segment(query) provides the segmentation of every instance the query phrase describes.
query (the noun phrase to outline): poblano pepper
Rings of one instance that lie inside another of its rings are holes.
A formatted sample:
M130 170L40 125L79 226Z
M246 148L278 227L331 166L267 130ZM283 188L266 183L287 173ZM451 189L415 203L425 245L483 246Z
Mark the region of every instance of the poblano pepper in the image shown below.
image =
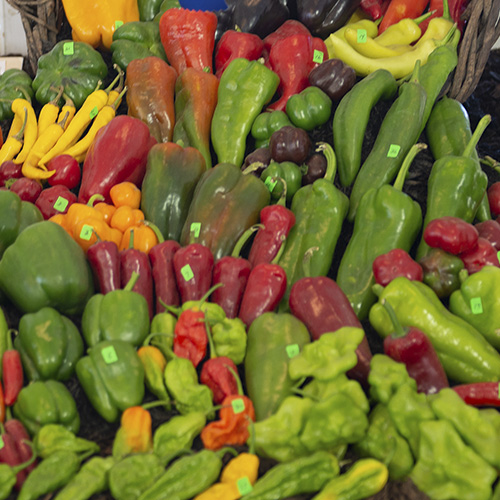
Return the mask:
M83 341L76 325L68 318L50 307L45 307L34 313L30 313L22 316L19 323L19 332L14 341L14 345L21 355L24 371L29 380L44 380L51 379L64 381L69 379L74 373L76 363L83 354Z
M404 161L393 186L387 184L369 189L362 198L356 212L353 234L342 257L337 274L336 281L348 298L356 314L360 320L365 319L372 304L376 301L376 297L371 288L375 281L372 266L376 257L396 248L400 248L409 252L420 231L422 220L421 206L408 195L402 192L403 185L409 168L415 156L426 145L418 144L411 148Z
M228 65L220 79L217 105L214 112L211 128L211 139L219 163L231 163L240 168L243 162L247 137L256 118L275 93L279 84L279 76L259 61L251 61L241 58L236 58Z
M297 94L292 95L288 100L286 104L286 113L294 126L310 131L325 124L330 118L332 106L332 102L329 96L322 90L318 87L314 86L309 86Z
M392 334L393 328L389 316L380 301L384 299L388 301L395 311L399 321L404 326L413 326L423 331L430 339L438 355L449 378L458 382L467 383L485 381L498 381L500 377L500 355L474 327L470 325L461 318L449 312L433 291L425 284L415 281L411 281L404 277L398 277L389 283L384 289L376 288L380 292L379 303L374 304L370 311L369 320L374 329L383 337Z

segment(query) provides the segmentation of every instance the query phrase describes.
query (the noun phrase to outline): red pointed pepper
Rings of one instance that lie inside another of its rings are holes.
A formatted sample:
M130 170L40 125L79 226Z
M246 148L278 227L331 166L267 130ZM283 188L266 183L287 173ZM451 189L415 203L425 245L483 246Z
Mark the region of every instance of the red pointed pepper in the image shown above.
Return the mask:
M418 281L423 281L423 267L418 263L405 250L397 248L390 251L375 258L372 267L374 276L376 283L385 286L398 276L404 276L411 280Z
M428 223L424 231L423 236L424 241L432 248L440 248L447 252L456 255L469 250L473 249L476 245L478 237L478 231L473 225L460 218L451 216L444 216L432 220Z
M429 0L392 0L388 6L387 9L379 26L379 34L383 33L388 27L404 18L410 18L414 19L420 16L424 11L429 3Z
M7 350L5 350L2 356L2 369L3 397L5 406L11 406L16 402L17 397L23 386L24 380L24 375L22 363L19 351L13 348L10 330L7 333Z
M100 294L104 294L121 288L120 265L119 249L116 243L112 241L99 240L87 249L87 257L94 276L94 281Z
M479 382L476 383L456 385L451 388L468 404L474 406L489 406L500 407L500 384L497 382Z

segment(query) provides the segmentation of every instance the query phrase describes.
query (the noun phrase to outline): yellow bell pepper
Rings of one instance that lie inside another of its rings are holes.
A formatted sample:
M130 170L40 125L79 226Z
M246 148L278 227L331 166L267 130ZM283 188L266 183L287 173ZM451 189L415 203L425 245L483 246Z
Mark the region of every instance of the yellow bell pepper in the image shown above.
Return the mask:
M109 49L113 39L113 34L116 29L123 24L134 21L139 21L139 13L137 0L63 0L62 2L67 19L72 29L72 37L74 41L80 41L85 42L96 48L100 46Z

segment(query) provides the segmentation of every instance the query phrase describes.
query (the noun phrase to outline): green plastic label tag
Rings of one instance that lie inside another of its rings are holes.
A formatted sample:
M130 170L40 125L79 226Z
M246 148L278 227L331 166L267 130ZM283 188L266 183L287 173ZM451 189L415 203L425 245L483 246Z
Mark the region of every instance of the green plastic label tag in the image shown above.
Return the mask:
M124 24L124 22L120 20L116 20L115 23L115 30L117 29Z
M90 115L90 119L93 119L96 115L97 117L98 111L99 111L97 107L95 106L90 112L89 117Z
M107 346L101 350L101 354L105 362L105 363L110 364L115 362L118 361L118 357L114 347L112 346Z
M500 263L500 251L498 252L497 253L497 257Z
M69 203L69 201L65 198L61 196L59 196L53 206L54 209L60 212L64 212L66 209Z
M287 354L290 359L297 356L299 354L300 350L299 345L297 344L291 344L286 346L286 350Z
M391 144L389 148L389 150L387 154L387 157L392 158L397 158L401 149L401 146L395 144Z
M272 192L278 181L277 180L272 178L273 177L267 177L264 182L264 183L268 188L270 192Z
M367 31L364 29L357 29L357 43L366 43L367 41Z
M237 488L240 495L243 496L249 494L253 489L253 487L248 477L246 476L245 476L237 480Z
M2 436L0 436L0 450L5 447L4 442Z
M244 400L239 398L232 401L231 403L233 410L234 413L237 414L243 412L245 408Z
M199 222L193 222L190 227L190 232L193 233L194 237L197 238L199 237L201 229L201 223Z
M477 314L482 314L483 310L482 301L480 297L475 297L477 298L471 298L470 302L471 312L476 315Z
M189 264L188 264L184 266L183 266L180 271L185 281L187 281L191 280L194 276L194 274Z
M63 45L63 54L66 55L73 55L74 53L74 42L65 42Z
M80 239L88 241L91 239L93 233L93 229L92 226L84 224L79 235Z
M322 63L323 63L324 58L324 54L322 51L315 49L313 55L313 62L321 64Z

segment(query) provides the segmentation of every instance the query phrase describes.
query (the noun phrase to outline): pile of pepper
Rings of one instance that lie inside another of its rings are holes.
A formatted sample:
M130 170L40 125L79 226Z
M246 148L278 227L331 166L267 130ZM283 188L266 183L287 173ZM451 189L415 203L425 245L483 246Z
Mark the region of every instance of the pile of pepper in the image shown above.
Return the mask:
M74 2L63 1L73 40L62 40L40 59L35 79L16 69L0 74L0 117L9 121L0 156L0 297L3 308L0 318L0 498L83 498L108 492L114 499L197 499L366 498L379 492L389 480L409 479L431 498L497 498L499 411L481 406L499 406L500 354L497 289L500 243L500 206L493 158L480 160L475 147L492 117L485 116L474 131L461 103L440 95L457 63L460 2L355 1L321 0L312 10L310 2L228 0L226 11L185 10L176 0L124 2L119 13L108 0L83 16ZM77 385L96 422L104 420L114 434L106 449L84 436L79 404L70 388ZM434 158L425 206L404 191L414 162L424 153ZM110 72L101 54L115 64ZM376 135L367 145L367 131ZM384 340L378 349L374 334Z

